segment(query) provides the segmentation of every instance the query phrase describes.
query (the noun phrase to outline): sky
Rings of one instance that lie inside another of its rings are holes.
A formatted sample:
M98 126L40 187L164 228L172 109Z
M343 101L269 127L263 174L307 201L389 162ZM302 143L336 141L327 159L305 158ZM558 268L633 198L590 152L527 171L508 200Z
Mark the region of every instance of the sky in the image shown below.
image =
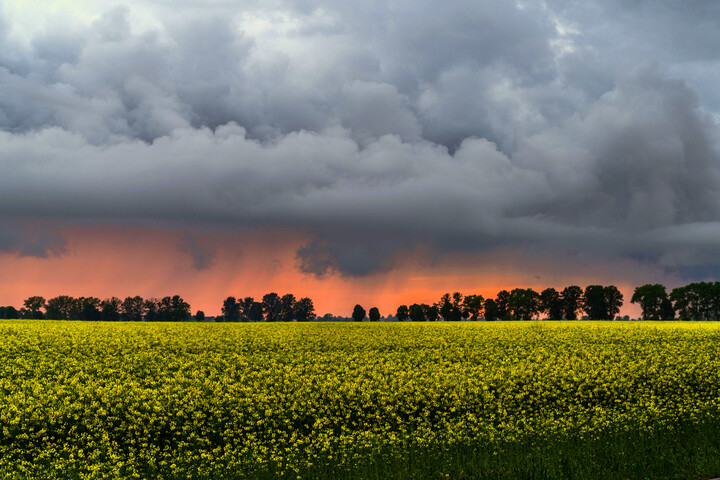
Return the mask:
M196 309L217 315L223 298L292 293L313 298L318 313L349 315L355 302L392 314L399 303L435 302L445 290L494 296L500 288L616 284L626 295L625 313L639 313L629 302L634 286L657 282L672 286L720 277L720 25L720 3L704 1L591 0L583 1L396 0L353 2L318 0L134 0L115 2L96 0L5 0L0 5L0 283L0 304L20 305L29 295L162 296L179 293Z

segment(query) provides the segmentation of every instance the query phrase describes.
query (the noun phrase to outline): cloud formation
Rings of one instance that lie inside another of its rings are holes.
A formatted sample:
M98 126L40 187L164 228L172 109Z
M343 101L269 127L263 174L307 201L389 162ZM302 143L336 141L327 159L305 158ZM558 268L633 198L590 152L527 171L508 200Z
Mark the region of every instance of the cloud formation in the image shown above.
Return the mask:
M298 269L320 277L335 272L355 276L391 268L398 253L420 247L438 257L455 253L477 253L507 247L601 259L632 257L678 271L696 272L697 266L720 268L719 99L706 72L720 71L720 59L706 44L718 32L708 19L718 8L701 1L679 14L671 1L654 10L643 2L505 2L316 2L228 2L172 4L138 0L106 11L90 22L49 23L21 37L7 18L0 22L0 249L37 256L60 251L58 240L41 240L30 228L75 224L158 225L180 231L211 229L234 231L269 227L293 229L313 239L298 251ZM191 256L197 269L210 268L214 258L193 235L180 248ZM655 39L685 35L677 47ZM139 10L154 21L140 25L132 15Z

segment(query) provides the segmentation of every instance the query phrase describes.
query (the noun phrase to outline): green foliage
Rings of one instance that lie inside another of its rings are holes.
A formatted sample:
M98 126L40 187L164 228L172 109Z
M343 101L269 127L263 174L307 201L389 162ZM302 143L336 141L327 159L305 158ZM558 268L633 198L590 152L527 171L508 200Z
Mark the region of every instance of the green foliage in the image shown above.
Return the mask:
M81 478L106 479L165 478L222 479L489 478L608 479L647 478L712 478L720 471L720 388L719 325L714 323L663 322L659 323L533 322L309 324L121 323L90 323L16 320L0 322L0 375L3 399L1 403L0 475L4 478L53 479Z

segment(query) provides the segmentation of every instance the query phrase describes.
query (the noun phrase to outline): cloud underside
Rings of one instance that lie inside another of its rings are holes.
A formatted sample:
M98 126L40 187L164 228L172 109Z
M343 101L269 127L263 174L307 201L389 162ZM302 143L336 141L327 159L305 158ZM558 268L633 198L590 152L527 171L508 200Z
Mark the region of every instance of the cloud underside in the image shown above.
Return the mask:
M184 232L291 229L312 239L297 252L299 270L319 276L335 273L357 276L391 268L398 254L420 246L434 256L511 247L538 253L581 255L596 259L629 257L683 272L720 267L720 158L712 88L706 96L698 66L717 67L712 52L677 47L648 52L646 44L611 36L620 26L605 9L626 9L625 22L639 25L633 34L650 36L673 17L668 4L648 16L636 5L608 1L595 6L607 14L594 30L582 34L588 13L558 1L519 8L508 2L450 2L442 6L420 2L368 3L366 10L340 10L332 4L281 3L275 9L249 4L244 11L224 11L217 5L190 21L156 7L159 26L140 31L131 23L133 6L114 8L87 25L50 24L22 41L6 21L0 23L0 250L38 256L63 253L63 242L54 229L66 225L156 225ZM214 256L193 233L178 246L200 269L212 268ZM682 27L709 14L699 5L675 19L669 35L684 33ZM703 44L714 34L703 22L684 42Z

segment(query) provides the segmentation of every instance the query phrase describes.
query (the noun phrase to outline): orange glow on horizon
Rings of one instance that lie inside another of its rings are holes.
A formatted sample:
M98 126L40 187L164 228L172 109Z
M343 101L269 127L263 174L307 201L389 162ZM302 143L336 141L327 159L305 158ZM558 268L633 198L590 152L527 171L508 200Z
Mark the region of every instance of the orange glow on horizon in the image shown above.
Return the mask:
M626 304L620 313L637 317L640 309L628 302L634 286L647 282L643 278L657 278L657 272L633 265L630 281L618 284L620 265L604 264L602 268L593 268L592 279L585 273L588 266L574 259L558 265L558 259L533 258L508 250L481 255L464 255L448 256L435 264L428 262L422 252L411 252L398 259L395 268L357 279L335 275L319 278L304 274L296 268L295 251L309 239L289 231L267 231L238 234L204 233L192 234L201 246L214 253L213 263L207 268L199 270L194 267L192 257L182 248L187 235L175 231L143 228L122 228L76 227L62 232L68 243L67 252L61 256L46 258L19 257L9 254L0 255L5 274L0 279L0 305L22 306L23 300L32 295L41 295L48 299L58 295L109 297L142 296L146 298L178 294L191 304L192 312L202 310L208 315L218 315L223 298L253 296L257 301L266 293L273 291L279 294L292 293L298 298L307 296L313 299L318 316L327 313L348 317L357 302L367 309L377 305L382 315L394 314L398 304L435 303L445 291L494 297L499 290L520 287L541 290L549 286L561 289L566 285L615 284L624 292Z

